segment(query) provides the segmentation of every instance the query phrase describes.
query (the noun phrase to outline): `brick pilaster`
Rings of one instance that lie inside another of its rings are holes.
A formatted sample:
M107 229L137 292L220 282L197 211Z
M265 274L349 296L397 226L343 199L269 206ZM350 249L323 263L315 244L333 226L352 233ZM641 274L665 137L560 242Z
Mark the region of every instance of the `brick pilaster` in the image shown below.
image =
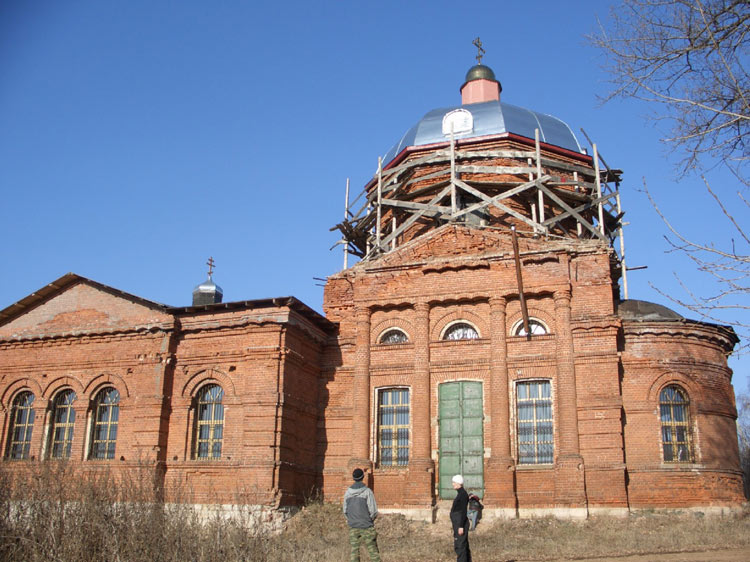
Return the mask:
M576 381L573 338L571 323L571 297L570 288L554 292L556 332L558 427L559 442L555 468L555 503L560 506L575 507L582 507L586 505L583 458L580 454L578 424Z
M409 480L407 488L407 503L414 504L433 504L434 463L431 457L431 438L432 434L430 421L431 413L430 352L429 314L430 308L428 302L417 302L414 306L415 311L414 358L414 376L411 395L412 411L412 438L413 448L409 466Z
M490 435L491 455L486 464L485 487L485 503L504 508L516 508L515 481L515 465L511 456L510 437L510 412L507 361L507 349L506 300L502 297L492 297L490 301L490 331L491 343L489 405L491 418Z
M370 327L371 321L369 308L365 306L359 306L356 310L356 350L352 394L353 411L352 416L352 460L361 463L369 460L370 395Z

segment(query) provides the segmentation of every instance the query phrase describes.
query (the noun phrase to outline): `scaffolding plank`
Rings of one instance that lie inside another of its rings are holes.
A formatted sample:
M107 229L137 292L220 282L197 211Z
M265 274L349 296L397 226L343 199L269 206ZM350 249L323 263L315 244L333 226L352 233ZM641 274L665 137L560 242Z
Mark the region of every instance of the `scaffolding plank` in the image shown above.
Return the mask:
M504 212L520 220L528 225L543 230L547 230L544 226L531 220L510 208L502 204L497 201L493 201L490 197L472 187L459 179L455 179L456 186L479 198L484 200L495 206Z
M365 257L365 259L369 257L375 253L375 250L382 252L383 246L387 247L389 243L413 224L427 212L422 210L415 213L394 231L385 237L380 241L380 245L372 247L370 251ZM435 205L450 192L452 186L448 185L427 204L430 205Z

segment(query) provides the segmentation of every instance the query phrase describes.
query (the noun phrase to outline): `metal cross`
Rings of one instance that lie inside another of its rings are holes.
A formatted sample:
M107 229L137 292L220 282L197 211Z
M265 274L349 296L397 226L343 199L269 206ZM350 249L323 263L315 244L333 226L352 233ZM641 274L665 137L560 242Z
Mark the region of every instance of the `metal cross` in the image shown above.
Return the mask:
M478 54L476 57L477 61L481 66L481 60L485 53L485 51L482 47L482 43L480 38L478 37L471 43L478 48Z
M209 257L208 261L206 263L209 267L208 275L211 277L215 263L212 257Z

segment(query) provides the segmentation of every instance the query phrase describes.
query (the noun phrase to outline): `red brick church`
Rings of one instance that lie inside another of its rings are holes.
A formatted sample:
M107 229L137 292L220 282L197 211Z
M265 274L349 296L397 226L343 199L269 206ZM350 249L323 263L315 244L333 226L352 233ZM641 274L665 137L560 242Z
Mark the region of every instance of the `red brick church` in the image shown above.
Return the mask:
M0 445L6 469L65 458L90 470L126 470L147 465L168 495L172 484L187 486L195 504L294 506L315 490L338 502L354 466L363 467L381 508L429 519L452 492L450 476L462 472L467 488L483 497L487 514L509 517L548 514L577 517L642 508L733 508L743 501L732 376L726 360L738 341L732 328L688 319L663 306L627 298L619 189L621 171L606 167L595 146L590 155L563 120L500 101L501 87L489 66L472 66L461 89L462 105L429 111L379 161L378 171L337 226L346 255L359 260L327 279L322 315L293 297L225 303L211 276L195 289L191 306L175 307L152 302L70 273L0 311Z

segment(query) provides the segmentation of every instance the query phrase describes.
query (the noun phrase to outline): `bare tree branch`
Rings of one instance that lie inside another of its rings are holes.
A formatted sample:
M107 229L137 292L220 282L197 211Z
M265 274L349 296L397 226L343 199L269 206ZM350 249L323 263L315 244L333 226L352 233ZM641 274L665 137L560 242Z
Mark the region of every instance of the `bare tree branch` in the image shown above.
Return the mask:
M611 77L612 89L603 101L615 98L635 98L658 104L659 109L654 111L652 119L670 123L671 133L664 141L682 156L679 168L684 173L696 167L710 167L719 163L726 165L743 184L749 185L750 177L747 172L750 149L747 139L750 131L750 79L746 68L750 54L750 3L745 0L623 0L621 5L613 7L607 24L599 22L599 32L589 38L606 56L605 69Z
M678 274L674 275L687 298L681 298L650 284L654 289L667 299L697 314L704 320L720 324L732 324L740 333L745 343L740 347L741 352L750 349L750 316L746 316L750 308L750 255L738 251L738 245L750 248L750 238L739 222L723 202L704 177L703 179L707 190L717 204L737 235L737 239L730 239L731 248L717 247L713 242L701 243L689 239L676 229L663 213L651 194L644 178L643 189L654 209L666 226L670 234L664 237L671 250L667 251L682 253L692 261L698 271L708 276L712 283L700 285L703 294L699 294L688 286ZM738 193L740 199L745 207L750 207L746 199ZM705 288L712 287L713 292Z

